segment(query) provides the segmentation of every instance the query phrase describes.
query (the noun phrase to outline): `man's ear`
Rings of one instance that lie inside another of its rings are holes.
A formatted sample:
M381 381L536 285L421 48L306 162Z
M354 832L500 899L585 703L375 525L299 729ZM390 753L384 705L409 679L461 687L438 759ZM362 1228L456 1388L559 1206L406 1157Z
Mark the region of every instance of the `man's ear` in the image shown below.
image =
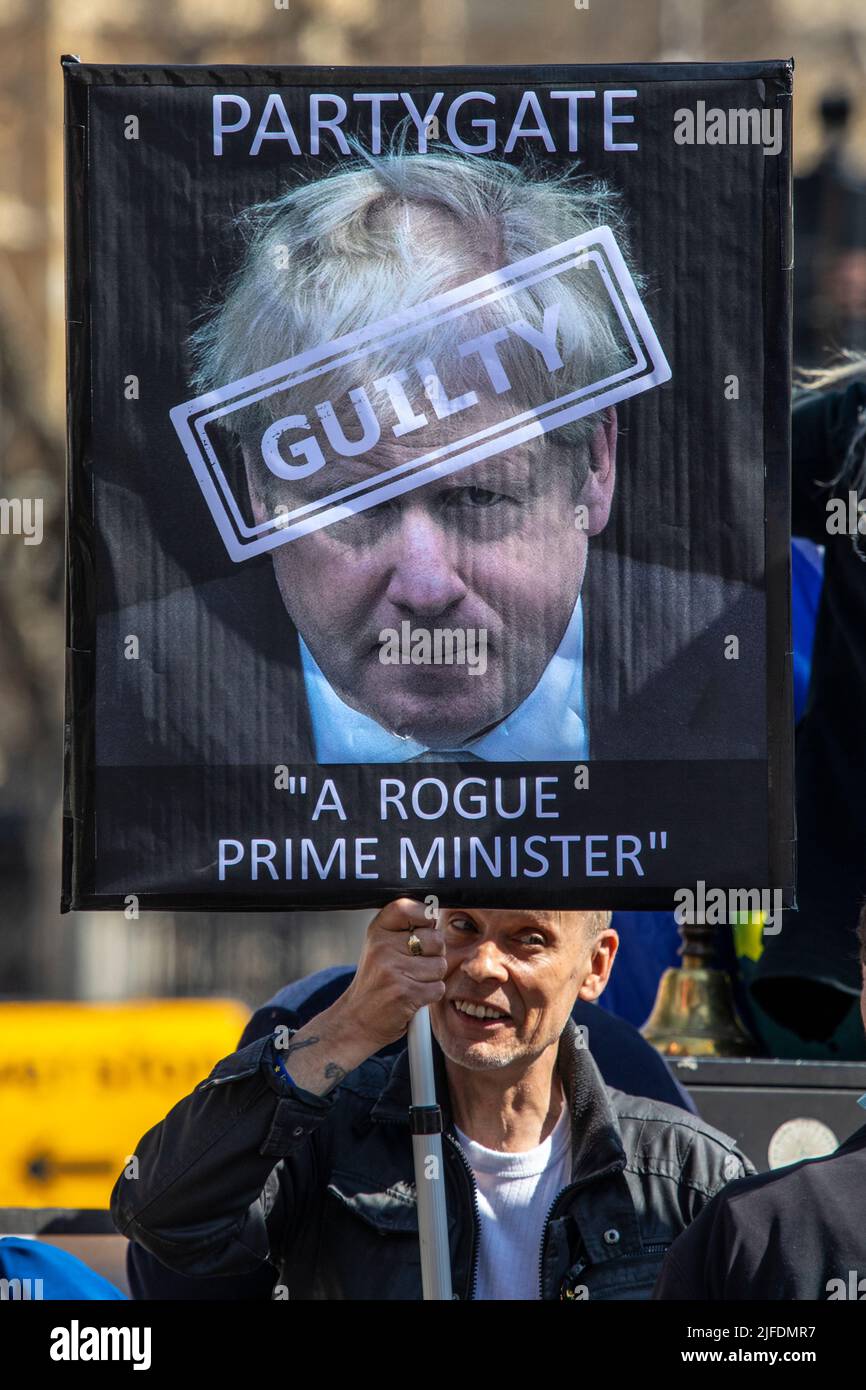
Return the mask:
M257 483L257 471L252 458L252 453L248 446L243 445L242 450L247 486L255 523L257 526L267 521L271 518L259 491Z
M614 490L616 471L617 415L614 407L608 407L601 415L589 441L590 457L590 471L579 496L579 503L587 508L588 518L586 532L591 536L600 533L608 523Z
M619 936L615 930L609 928L599 934L593 943L593 950L589 971L578 991L578 997L588 1002L592 1002L598 999L605 989L619 945Z

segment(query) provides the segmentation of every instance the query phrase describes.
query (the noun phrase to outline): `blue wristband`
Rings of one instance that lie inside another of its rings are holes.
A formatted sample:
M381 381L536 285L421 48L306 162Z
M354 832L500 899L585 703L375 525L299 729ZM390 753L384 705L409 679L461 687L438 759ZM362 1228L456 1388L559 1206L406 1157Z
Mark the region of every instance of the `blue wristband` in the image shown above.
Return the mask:
M287 1082L292 1086L296 1086L276 1048L273 1053L276 1063L274 1070L281 1076L283 1080Z

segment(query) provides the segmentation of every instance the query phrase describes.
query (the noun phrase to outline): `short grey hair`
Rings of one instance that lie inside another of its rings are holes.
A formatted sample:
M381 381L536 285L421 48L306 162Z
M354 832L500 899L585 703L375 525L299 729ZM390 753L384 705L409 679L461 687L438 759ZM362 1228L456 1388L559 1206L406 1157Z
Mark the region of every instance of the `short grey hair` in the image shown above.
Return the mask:
M609 910L597 910L588 914L593 920L590 929L594 937L611 928L613 917L613 913Z
M569 916L580 919L580 923L583 927L586 939L593 941L612 926L613 914L611 910L563 910L560 916Z
M620 196L606 184L569 168L557 173L448 152L412 154L399 147L376 158L361 154L323 177L300 183L274 199L248 208L238 220L247 242L243 259L221 299L191 336L195 388L203 393L270 366L297 353L604 224L612 227L623 254L629 259ZM540 327L546 306L560 303L558 329L564 348L563 392L622 370L628 360L619 319L598 275L590 273L567 286L547 280L473 311L472 335L498 328L518 315ZM518 352L508 359L515 400L529 404L543 399L547 374L538 353ZM371 384L396 369L393 347L380 352L330 385L328 395ZM453 351L454 328L446 322L412 340L413 356ZM546 438L572 446L586 441L596 425L591 416L555 430ZM292 409L312 414L325 389L314 381L293 389ZM270 397L245 421L244 432L271 423L276 402ZM468 358L460 380L490 389L480 362Z

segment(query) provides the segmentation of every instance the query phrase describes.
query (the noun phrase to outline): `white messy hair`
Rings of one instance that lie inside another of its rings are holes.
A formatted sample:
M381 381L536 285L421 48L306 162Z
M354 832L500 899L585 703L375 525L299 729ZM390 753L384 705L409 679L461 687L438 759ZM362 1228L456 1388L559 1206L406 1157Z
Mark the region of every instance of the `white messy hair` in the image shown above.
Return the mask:
M839 352L834 360L822 367L809 369L801 368L794 374L794 403L812 392L841 391L857 381L866 381L866 354L847 349ZM866 498L866 412L863 412L852 432L840 467L834 476L826 480L828 490L838 486L854 490L860 498ZM862 559L866 559L858 534L852 537L852 545Z
M322 177L298 184L274 200L251 207L238 219L246 238L246 253L220 302L191 337L195 388L203 393L278 362L601 225L610 225L628 259L619 195L602 182L567 169L552 176L491 159L446 152L407 154L402 144L373 159L356 144L357 158ZM472 336L498 328L519 316L540 327L546 307L559 303L558 340L566 367L557 376L558 394L613 374L628 364L621 327L600 277L591 271L563 285L554 277L472 311ZM537 353L516 351L508 361L514 401L526 406L548 397L547 372ZM330 378L328 394L371 384L399 366L390 347ZM454 327L445 322L412 339L413 356L454 353ZM585 441L595 424L584 418L554 432L555 442L574 445ZM292 389L293 409L313 411L324 389L314 381ZM480 361L465 360L460 382L488 387ZM273 397L258 406L254 424L267 424L277 403Z

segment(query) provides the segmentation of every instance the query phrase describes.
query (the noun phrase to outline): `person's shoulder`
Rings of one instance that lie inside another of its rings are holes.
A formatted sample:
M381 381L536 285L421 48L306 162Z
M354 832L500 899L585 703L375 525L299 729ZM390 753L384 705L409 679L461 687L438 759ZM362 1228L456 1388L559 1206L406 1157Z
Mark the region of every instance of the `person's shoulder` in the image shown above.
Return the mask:
M681 569L660 563L633 562L641 583L663 596L668 608L682 615L685 636L693 642L712 629L719 620L729 621L733 612L763 611L764 599L762 590L756 585L737 578L690 569Z
M833 1282L850 1263L852 1233L862 1229L863 1190L862 1171L866 1142L866 1126L830 1155L804 1160L781 1169L740 1178L723 1187L683 1231L667 1255L654 1298L815 1300L826 1297Z
M754 1173L753 1165L741 1151L733 1137L710 1125L699 1117L674 1105L609 1090L610 1099L620 1128L628 1167L637 1172L667 1176L707 1196L712 1196L728 1183Z
M622 590L629 587L640 594L642 603L660 605L673 599L687 620L684 631L692 634L703 629L714 619L723 615L734 604L743 600L749 601L757 589L742 579L692 568L677 567L663 560L654 560L626 555L610 548L600 548L592 554L592 571L601 588L613 587Z
M866 1198L863 1180L863 1169L866 1164L866 1125L832 1153L803 1160L769 1172L753 1174L733 1182L717 1197L717 1203L724 1208L727 1221L739 1227L751 1227L753 1223L771 1221L778 1231L791 1222L799 1226L822 1209L822 1194L834 1193L834 1202L849 1199L854 1204L846 1209L852 1223L862 1219L855 1209L859 1200L866 1215Z
M691 1135L699 1135L728 1147L735 1146L735 1140L730 1136L708 1124L698 1116L672 1103L659 1101L646 1097L629 1094L609 1087L608 1092L611 1103L620 1122L646 1129L655 1125L665 1128L671 1128L679 1135L686 1138Z
M180 584L155 597L131 603L99 616L96 647L97 679L97 753L98 761L115 765L200 762L207 764L263 763L310 758L308 719L295 632L280 601L258 571L216 578L197 585Z
M112 631L136 633L141 638L159 638L163 658L170 652L174 663L192 662L200 657L199 643L233 632L238 642L247 647L254 645L254 614L263 589L261 576L251 571L242 571L235 575L221 576L199 583L179 582L154 595L103 612L98 619L101 634L108 636Z
M765 597L759 588L739 580L601 552L593 562L593 595L602 595L602 604L588 605L589 626L597 629L589 647L589 719L594 757L615 760L647 757L646 748L663 749L665 758L763 757L766 747L766 712L755 692L761 689L765 659ZM646 640L630 645L627 661L615 634L625 620L635 624ZM733 632L738 634L738 661L725 660L725 636ZM610 680L611 652L621 667L617 680Z
M760 1288L767 1297L793 1296L784 1292L784 1279L778 1258L779 1248L786 1245L794 1223L802 1234L802 1222L809 1210L809 1203L800 1190L796 1173L785 1171L735 1176L711 1195L668 1252L656 1292L656 1297L697 1299L752 1298ZM771 1247L769 1235L772 1231L772 1257L767 1259Z

